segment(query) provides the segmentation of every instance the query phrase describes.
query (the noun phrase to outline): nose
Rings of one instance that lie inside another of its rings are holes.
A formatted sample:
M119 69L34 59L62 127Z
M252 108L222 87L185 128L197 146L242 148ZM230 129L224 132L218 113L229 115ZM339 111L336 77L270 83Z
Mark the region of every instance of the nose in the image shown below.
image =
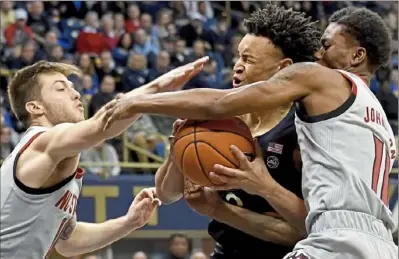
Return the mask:
M81 94L77 91L74 89L72 91L72 95L74 100L79 99L81 98Z
M315 54L316 55L314 55L317 60L321 60L322 59L325 52L325 49L323 48L319 49Z
M235 65L233 69L234 73L241 74L239 73L243 73L244 69L244 67L241 63L239 59Z

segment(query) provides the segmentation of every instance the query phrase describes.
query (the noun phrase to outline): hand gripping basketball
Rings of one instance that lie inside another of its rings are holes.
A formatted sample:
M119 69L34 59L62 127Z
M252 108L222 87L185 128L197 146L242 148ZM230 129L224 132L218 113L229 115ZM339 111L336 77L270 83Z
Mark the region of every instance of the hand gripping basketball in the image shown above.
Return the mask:
M273 192L277 185L277 183L269 173L263 160L261 149L257 141L255 141L256 155L256 159L252 162L250 162L244 153L234 145L231 146L231 151L239 162L239 168L231 168L216 164L214 167L214 172L210 172L210 178L225 183L222 185L212 187L216 190L242 189L248 193L253 195L268 194Z

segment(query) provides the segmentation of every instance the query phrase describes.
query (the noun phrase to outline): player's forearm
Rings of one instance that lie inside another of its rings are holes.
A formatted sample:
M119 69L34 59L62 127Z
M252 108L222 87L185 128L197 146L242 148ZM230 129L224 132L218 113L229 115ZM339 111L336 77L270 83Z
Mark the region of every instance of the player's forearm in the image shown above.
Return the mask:
M157 197L165 204L169 204L174 202L178 200L182 197L184 188L184 177L170 157L168 157L164 164L160 167L156 173L155 178L156 189Z
M75 229L73 233L69 239L65 240L59 240L56 247L57 252L67 257L83 254L98 250L126 236L135 229L126 224L126 220L123 216L119 218L110 220L98 224L92 223L77 222Z
M229 117L230 114L222 113L222 110L218 110L217 102L230 92L227 90L205 89L194 89L192 90L179 91L173 92L138 96L138 98L131 99L131 106L129 110L130 114L139 113L147 113L162 114L176 117L201 120L212 119L217 119Z
M301 236L296 229L291 226L286 222L272 217L256 213L249 210L226 203L224 205L217 209L215 214L214 219L218 221L231 226L248 234L263 240L266 241L287 246L296 244L301 238Z
M305 220L307 215L307 211L303 200L299 198L293 193L282 186L276 182L276 186L271 193L266 192L262 195L269 203L289 224L297 229L301 235L305 237L307 235L306 233Z

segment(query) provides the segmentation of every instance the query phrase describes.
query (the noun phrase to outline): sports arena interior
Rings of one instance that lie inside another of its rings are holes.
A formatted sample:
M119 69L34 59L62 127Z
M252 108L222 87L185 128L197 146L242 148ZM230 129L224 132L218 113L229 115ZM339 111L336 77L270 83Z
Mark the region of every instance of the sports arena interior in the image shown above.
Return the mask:
M81 94L88 119L100 108L115 97L117 93L126 92L139 87L172 69L206 55L211 58L203 70L185 85L183 89L200 88L211 88L226 89L232 86L232 69L237 59L237 46L246 31L241 22L250 13L262 7L267 1L186 1L150 1L127 2L119 1L1 1L0 28L1 39L0 43L1 61L0 69L1 147L0 159L4 160L10 153L26 129L16 118L11 111L7 95L7 86L15 71L40 60L69 63L77 65L83 72L82 76L70 77ZM145 187L154 186L154 174L168 154L170 146L169 138L175 118L144 114L125 133L81 154L81 165L85 170L84 185L77 211L78 219L83 221L98 222L124 215L135 194ZM171 205L161 206L147 225L124 239L100 251L71 258L78 259L144 259L201 258L199 252L209 255L214 245L207 232L208 219L197 214L188 207L183 199ZM398 1L281 1L274 3L304 12L318 22L321 31L325 29L330 15L337 10L350 5L363 6L380 14L391 31L393 50L392 57L387 66L379 69L372 81L371 88L381 103L396 135L398 126ZM396 163L390 177L390 208L398 219L398 172ZM54 252L51 258L64 258ZM15 33L18 26L22 26L21 33ZM397 243L397 230L394 237Z

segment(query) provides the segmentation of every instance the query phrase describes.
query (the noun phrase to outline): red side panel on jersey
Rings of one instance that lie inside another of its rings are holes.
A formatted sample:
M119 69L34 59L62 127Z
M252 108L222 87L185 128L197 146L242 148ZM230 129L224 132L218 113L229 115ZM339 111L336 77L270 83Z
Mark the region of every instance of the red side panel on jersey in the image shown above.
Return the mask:
M390 158L387 154L385 161L385 166L384 177L382 187L382 191L381 198L384 203L384 204L388 205L389 198L388 195L389 178L390 166Z
M373 167L372 188L374 192L377 192L377 189L378 183L381 167L383 151L383 145L382 141L375 136L374 135L375 151L375 156L374 163Z

